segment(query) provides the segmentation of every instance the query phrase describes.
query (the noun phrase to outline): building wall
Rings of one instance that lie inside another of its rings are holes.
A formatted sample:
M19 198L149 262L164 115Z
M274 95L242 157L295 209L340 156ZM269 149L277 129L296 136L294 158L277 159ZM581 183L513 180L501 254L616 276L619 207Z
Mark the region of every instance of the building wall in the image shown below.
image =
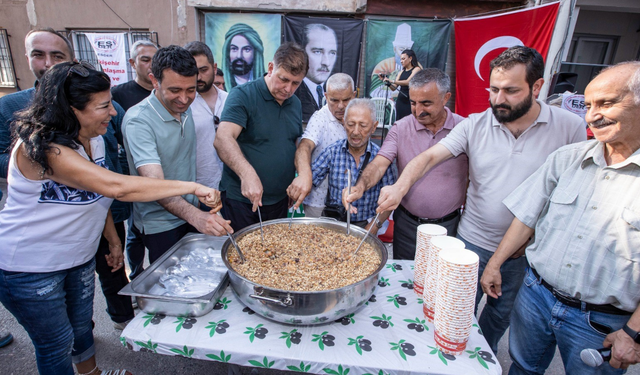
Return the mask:
M619 37L613 63L631 60L636 60L640 46L640 13L606 12L601 11L580 9L580 10L574 33L600 35L615 36Z
M197 20L198 10L207 11L229 11L244 10L283 13L294 11L317 15L353 15L359 18L385 16L385 17L428 18L436 17L443 18L464 16L508 8L525 4L527 0L398 0L391 2L384 0L285 0L278 2L266 2L259 0L141 0L119 1L83 0L0 0L0 27L7 29L10 36L11 51L15 65L19 88L24 89L33 86L34 78L29 69L25 56L24 37L29 30L42 27L51 27L57 30L72 31L70 30L125 31L131 28L158 32L159 44L163 46L172 44L185 45L188 41L200 39ZM15 91L14 89L0 89L0 96ZM449 66L454 67L451 60Z
M195 8L186 5L186 0L161 0L107 1L113 12L100 0L58 0L54 1L20 0L0 0L0 26L8 30L13 58L20 89L26 89L33 85L35 79L28 66L25 56L24 37L29 30L42 27L51 27L56 30L101 30L126 31L132 28L158 32L159 43L164 46L172 44L183 45L192 40L197 40ZM0 89L0 95L15 91L11 89Z

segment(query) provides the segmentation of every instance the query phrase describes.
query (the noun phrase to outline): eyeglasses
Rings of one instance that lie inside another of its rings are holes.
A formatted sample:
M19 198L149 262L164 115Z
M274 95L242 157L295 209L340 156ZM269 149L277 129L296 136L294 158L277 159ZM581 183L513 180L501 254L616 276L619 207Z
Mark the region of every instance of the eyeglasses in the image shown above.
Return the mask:
M88 77L90 73L89 70L95 70L94 66L89 63L85 61L81 61L79 62L74 64L70 66L67 76L68 78L72 72L84 78Z
M220 123L220 119L219 117L214 115L213 121L214 123L214 125L219 125Z

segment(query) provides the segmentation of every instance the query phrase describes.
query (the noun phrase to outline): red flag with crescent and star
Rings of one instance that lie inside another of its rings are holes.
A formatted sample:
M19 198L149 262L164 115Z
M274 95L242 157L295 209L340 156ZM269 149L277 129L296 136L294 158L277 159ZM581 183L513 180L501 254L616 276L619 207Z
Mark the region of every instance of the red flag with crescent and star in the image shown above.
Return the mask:
M482 112L489 107L489 91L490 61L508 48L518 45L524 45L535 49L542 55L545 60L549 49L559 8L559 1L527 9L494 15L455 20L456 62L456 113L465 117L472 113Z

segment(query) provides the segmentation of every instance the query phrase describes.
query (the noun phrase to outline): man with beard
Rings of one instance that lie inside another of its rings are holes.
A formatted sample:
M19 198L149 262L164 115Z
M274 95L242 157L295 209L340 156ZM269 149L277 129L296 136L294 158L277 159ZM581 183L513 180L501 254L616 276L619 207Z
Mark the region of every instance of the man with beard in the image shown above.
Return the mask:
M640 137L640 61L621 63L604 70L590 82L585 91L586 119L597 140L566 146L553 153L541 167L502 202L516 216L486 268L480 282L487 294L498 298L501 293L500 266L535 233L535 241L525 249L529 266L514 306L509 337L509 350L513 363L508 374L544 374L558 346L567 374L622 374L627 367L640 361L640 273L637 266L640 261ZM611 348L611 358L596 369L587 366L580 358L584 348Z
M393 161L397 162L399 173L403 172L409 162L418 155L436 144L447 136L464 118L451 112L445 105L451 96L449 75L434 67L418 71L409 83L409 89L412 114L396 122L389 132L378 154L364 171L362 177L352 189L348 201L353 202L379 181ZM468 159L465 153L440 164L413 185L394 214L393 254L395 259L414 259L416 246L417 227L422 224L437 224L446 228L449 236L455 236L460 218L460 209L464 202L468 178Z
M189 107L195 98L198 73L196 62L189 52L178 46L172 45L158 50L153 57L150 76L154 89L148 97L127 111L124 119L122 132L131 175L194 182L196 178L196 138L194 121ZM149 262L153 263L188 232L197 232L217 236L233 231L228 222L218 215L213 215L198 208L198 199L192 195L162 199L154 202L134 203L134 225L132 230L140 232L144 245L149 251Z
M232 26L225 35L225 41L223 47L224 56L222 62L222 69L226 79L229 90L237 86L263 77L265 73L264 66L264 59L263 55L264 51L263 43L258 33L250 26L243 23L239 23Z
M324 84L330 76L336 61L338 48L337 37L335 31L323 24L310 24L305 26L303 34L304 36L303 45L309 58L309 70L303 81L304 82L296 91L295 95L300 99L302 106L302 118L305 123L308 122L312 114L321 108L326 88Z
M228 94L214 86L214 80L216 76L217 67L210 49L204 42L195 41L189 43L184 47L195 58L198 69L198 74L195 100L191 105L191 109L195 125L196 139L196 182L212 188L217 189L221 178L223 165L213 145L216 133L216 127L220 122L220 117Z
M543 83L544 62L541 55L534 49L518 45L505 51L491 62L490 89L490 108L484 112L471 115L455 127L447 137L411 161L405 168L395 185L381 189L378 212L396 209L413 184L439 163L466 152L469 160L469 182L465 207L460 220L457 237L464 241L467 249L474 251L480 257L479 276L483 273L485 267L514 217L501 201L545 162L548 155L560 147L568 144L586 140L584 121L576 115L533 99L538 96ZM523 256L524 247L502 265L502 296L498 299L488 296L486 305L479 319L479 325L492 350L496 353L500 339L509 325L510 315L517 292L525 274L526 260ZM476 300L476 308L483 295L482 288L478 285Z

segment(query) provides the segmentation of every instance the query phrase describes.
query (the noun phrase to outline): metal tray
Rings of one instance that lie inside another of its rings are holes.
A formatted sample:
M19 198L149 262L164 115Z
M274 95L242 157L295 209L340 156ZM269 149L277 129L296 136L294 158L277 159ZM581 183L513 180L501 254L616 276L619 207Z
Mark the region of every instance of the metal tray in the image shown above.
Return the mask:
M160 277L164 274L166 269L178 263L181 258L187 255L194 249L211 247L216 250L220 251L227 238L215 237L196 233L186 235L181 239L156 261L146 269L137 277L120 291L119 294L136 297L139 308L143 311L149 313L177 316L196 317L206 314L212 310L217 300L221 297L229 283L229 278L224 265L220 268L224 270L223 276L217 288L205 295L195 298L189 298L169 296L162 296L151 293L152 288L157 285Z

